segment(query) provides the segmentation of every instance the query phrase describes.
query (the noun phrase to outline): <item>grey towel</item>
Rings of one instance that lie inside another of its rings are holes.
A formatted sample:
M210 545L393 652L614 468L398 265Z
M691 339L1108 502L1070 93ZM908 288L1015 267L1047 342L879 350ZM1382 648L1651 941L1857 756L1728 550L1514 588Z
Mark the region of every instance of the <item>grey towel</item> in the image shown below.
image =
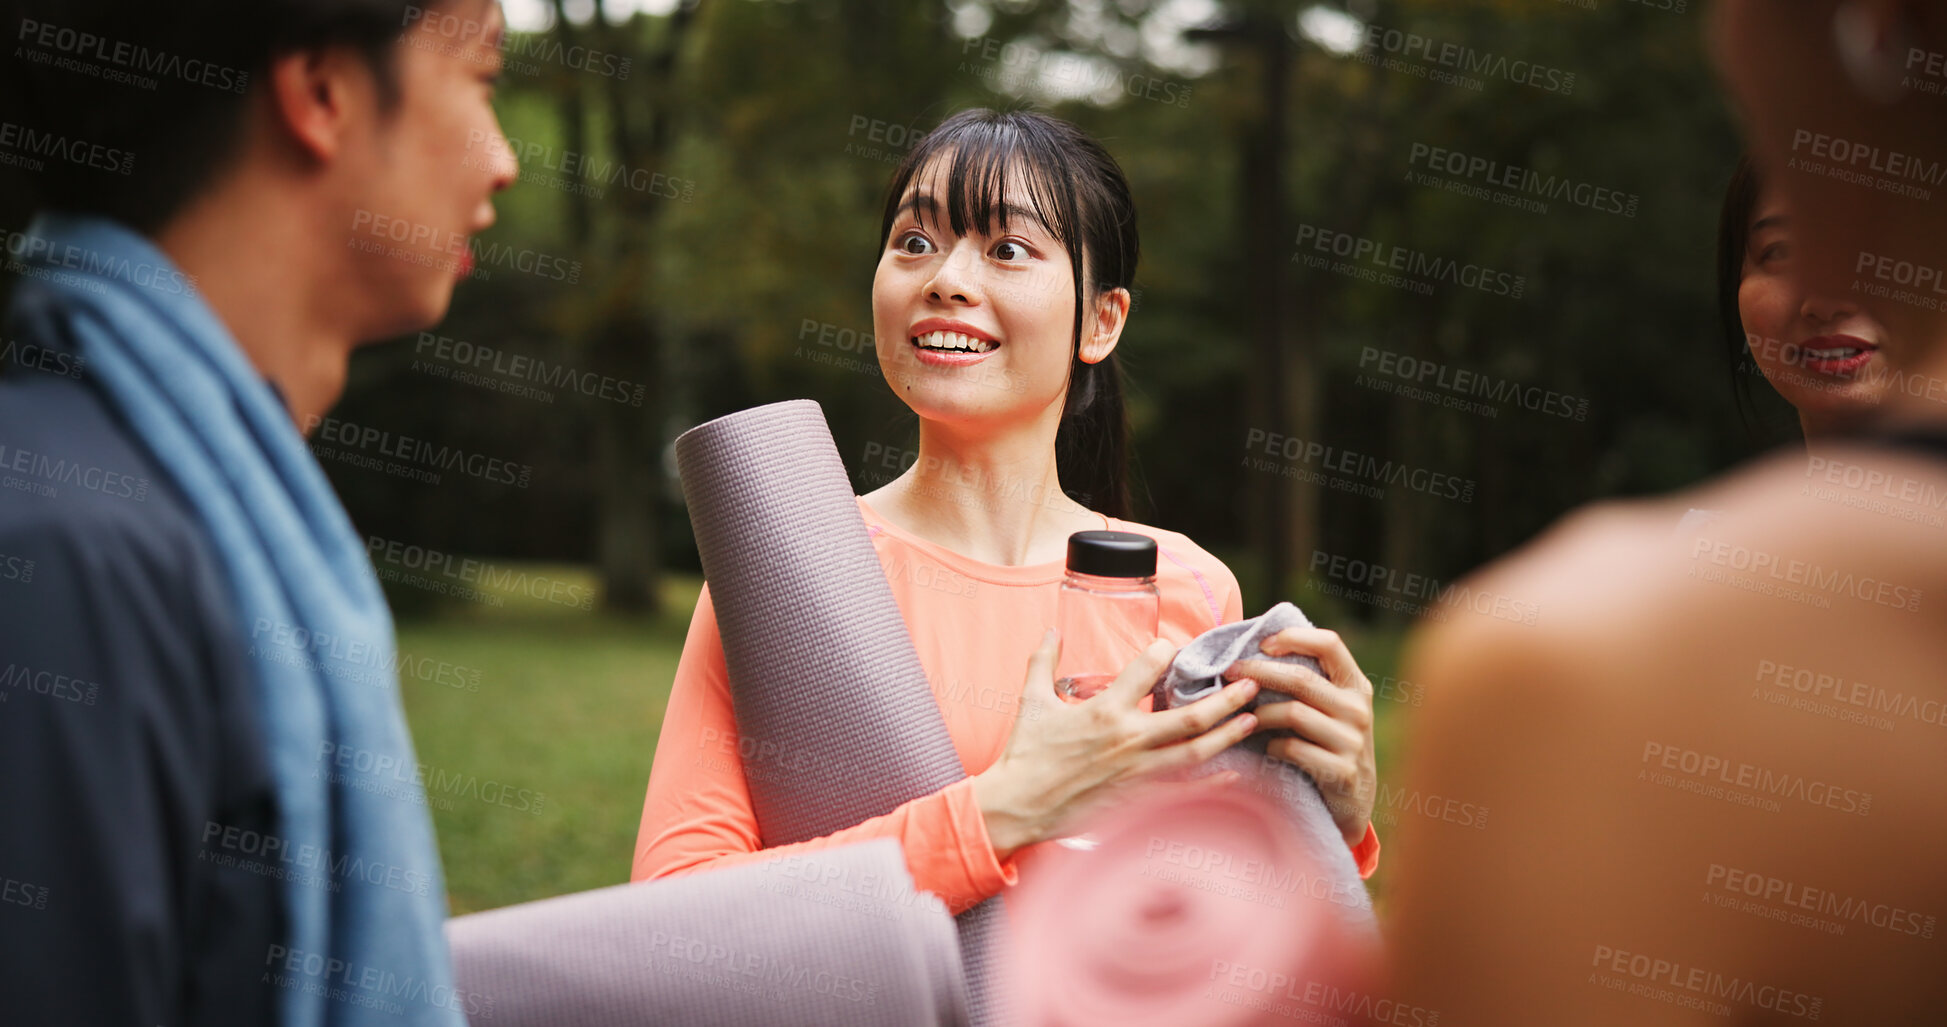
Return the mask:
M1358 868L1316 785L1303 771L1267 753L1268 737L1256 735L1208 761L1194 776L1234 769L1252 791L1278 799L1310 847L1320 873L1328 879L1332 904L1348 927L1362 934L1376 934L1376 920ZM1320 672L1317 660L1300 655L1272 657L1260 651L1262 640L1286 628L1312 626L1306 617L1290 602L1279 602L1259 616L1214 627L1182 646L1153 689L1155 710L1184 706L1223 688L1222 673L1240 658L1300 664ZM1288 695L1262 687L1246 709L1269 703L1296 701Z
M965 999L952 923L939 899L914 890L897 842L882 840L654 883L621 885L454 918L446 926L458 989L453 997L475 1024L496 1027L752 1027L779 1025L898 1027L961 1024Z
M740 735L745 775L765 846L823 837L963 780L965 773L869 537L847 474L817 402L796 400L752 408L704 423L680 435L675 445L685 498L715 608ZM991 1024L996 1014L990 991L1003 921L998 895L958 917L974 1023Z

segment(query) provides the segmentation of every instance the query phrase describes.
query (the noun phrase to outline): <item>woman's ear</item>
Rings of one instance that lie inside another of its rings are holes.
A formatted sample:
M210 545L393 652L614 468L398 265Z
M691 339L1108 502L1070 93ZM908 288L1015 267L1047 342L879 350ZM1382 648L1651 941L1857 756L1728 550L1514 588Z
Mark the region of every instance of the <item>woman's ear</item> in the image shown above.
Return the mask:
M1084 323L1084 337L1079 348L1079 358L1085 363L1096 363L1108 357L1116 347L1131 305L1131 293L1125 288L1119 287L1102 292L1094 301L1093 316Z

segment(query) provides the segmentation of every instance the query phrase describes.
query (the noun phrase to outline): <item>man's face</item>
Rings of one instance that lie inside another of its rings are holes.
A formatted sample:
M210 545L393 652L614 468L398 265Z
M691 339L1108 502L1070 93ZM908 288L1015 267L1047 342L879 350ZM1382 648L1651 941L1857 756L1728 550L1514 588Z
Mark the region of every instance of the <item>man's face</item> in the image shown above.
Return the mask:
M424 8L410 8L394 51L397 102L346 150L344 203L348 254L360 295L372 301L364 338L383 338L427 327L444 317L454 286L471 271L470 238L494 223L493 194L513 182L517 167L491 104L500 70L504 20L496 0L451 0Z

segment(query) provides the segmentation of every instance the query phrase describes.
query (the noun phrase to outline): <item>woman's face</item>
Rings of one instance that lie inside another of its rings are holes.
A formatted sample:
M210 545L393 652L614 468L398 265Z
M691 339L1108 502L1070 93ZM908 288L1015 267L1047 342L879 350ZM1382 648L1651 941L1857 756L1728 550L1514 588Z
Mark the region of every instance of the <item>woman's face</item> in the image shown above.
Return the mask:
M1892 284L1879 280L1863 261L1882 257L1936 266L1947 212L1937 200L1923 202L1805 169L1807 131L1845 138L1854 145L1931 161L1947 159L1938 98L1913 90L1895 104L1866 99L1841 65L1833 26L1839 0L1800 0L1786 5L1769 0L1725 0L1715 6L1714 39L1720 65L1746 117L1747 138L1767 182L1777 186L1782 204L1793 211L1796 274L1821 295L1853 297L1889 329L1890 344L1882 355L1891 367L1907 372L1941 355L1937 340L1947 336L1947 319L1936 306L1903 302L1883 295ZM1898 69L1909 54L1892 43L1902 33L1915 45L1938 50L1947 35L1947 8L1937 3L1845 3L1852 12L1879 19L1871 61L1876 67ZM1747 320L1747 331L1760 331Z
M956 236L948 223L946 177L950 153L919 170L903 196L873 281L873 316L877 355L882 372L900 398L923 419L950 423L1030 418L1061 402L1068 383L1074 322L1074 280L1068 252L1036 216L1016 173L1009 175L1007 229Z
M1887 342L1887 331L1853 300L1811 292L1795 265L1793 222L1775 188L1762 190L1750 224L1738 298L1739 312L1752 358L1772 387L1798 411L1809 431L1854 423L1879 406L1888 370L1883 348Z

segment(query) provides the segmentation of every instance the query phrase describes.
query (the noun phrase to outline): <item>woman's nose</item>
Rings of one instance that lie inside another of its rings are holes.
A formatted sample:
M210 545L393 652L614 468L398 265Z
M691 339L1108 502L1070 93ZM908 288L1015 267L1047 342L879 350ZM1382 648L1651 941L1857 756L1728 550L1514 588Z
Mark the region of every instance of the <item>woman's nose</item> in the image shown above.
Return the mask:
M971 304L978 302L979 289L977 272L972 265L974 258L967 254L964 247L957 246L946 254L937 266L934 276L927 284L927 292L930 299Z
M1801 306L1801 315L1812 320L1828 324L1839 322L1858 313L1859 309L1857 305L1845 299L1817 294L1812 294L1807 296Z

